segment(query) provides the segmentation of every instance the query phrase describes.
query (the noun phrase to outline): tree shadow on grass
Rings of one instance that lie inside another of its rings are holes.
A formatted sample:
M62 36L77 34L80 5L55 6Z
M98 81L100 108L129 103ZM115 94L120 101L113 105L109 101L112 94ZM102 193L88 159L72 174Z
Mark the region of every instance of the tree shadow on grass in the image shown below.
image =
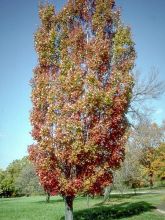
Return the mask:
M46 201L46 197L44 201L44 199L39 201L34 201L34 203L41 204L53 204L62 203L65 201L61 198L55 199L55 200L50 198L50 201L48 202Z
M146 195L151 194L149 195L153 194L157 194L158 193L154 193L146 192L147 193L136 192L136 194L134 193L120 194L110 194L109 198L110 197L111 198L115 198L119 199L122 198L120 199L127 198L125 199L135 197L143 195Z
M39 201L34 201L34 203L42 204L46 204L44 203L49 204L53 204L54 203L55 204L60 203L64 203L64 199L62 197L58 197L58 199L56 196L55 200L53 196L51 198L50 196L50 201L48 202L46 202L46 197L45 195L45 199L43 199ZM79 201L84 200L84 197L79 196L79 197L74 198Z
M10 199L12 198L7 198L3 199L5 198L0 198L0 203L5 202L11 202L15 199L14 198Z
M103 220L120 219L126 217L134 216L135 215L139 215L139 214L144 212L149 211L155 208L150 204L146 202L141 201L141 202L132 203L128 203L128 202L115 205L114 205L110 207L101 205L98 207L93 207L95 208L81 210L74 213L74 220L93 220L91 219L98 220ZM61 220L64 220L64 217L62 217Z

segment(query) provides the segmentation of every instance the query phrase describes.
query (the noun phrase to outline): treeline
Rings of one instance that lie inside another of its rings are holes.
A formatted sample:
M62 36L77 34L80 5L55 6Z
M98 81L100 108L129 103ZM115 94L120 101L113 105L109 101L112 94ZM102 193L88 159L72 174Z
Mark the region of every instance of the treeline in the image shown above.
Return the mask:
M44 194L44 190L42 188L39 183L38 177L35 172L34 166L30 163L26 156L19 160L15 160L5 169L7 170L1 170L0 168L0 197L6 197L23 196L36 195L40 194Z

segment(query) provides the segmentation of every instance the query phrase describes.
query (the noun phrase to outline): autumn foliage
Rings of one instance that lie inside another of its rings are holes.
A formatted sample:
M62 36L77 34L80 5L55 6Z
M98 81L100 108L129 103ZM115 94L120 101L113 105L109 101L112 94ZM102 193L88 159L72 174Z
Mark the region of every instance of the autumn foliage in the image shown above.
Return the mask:
M153 165L155 173L155 174L159 179L164 180L165 180L165 143L161 143L161 145L160 146L156 148L155 153L155 158L154 158L155 160L153 161Z
M117 9L113 0L69 0L65 7L57 14L54 9L54 5L41 5L39 9L41 24L35 35L35 48L38 55L38 65L35 69L32 81L32 98L33 108L31 113L32 135L35 141L34 145L29 147L29 152L30 158L35 165L42 185L51 193L58 193L65 198L69 197L74 198L77 193L82 192L94 194L100 193L102 189L113 181L112 170L118 168L124 157L124 147L127 137L127 133L128 123L125 115L126 115L132 93L133 81L131 71L134 65L135 52L129 27L125 27L120 20L120 11Z

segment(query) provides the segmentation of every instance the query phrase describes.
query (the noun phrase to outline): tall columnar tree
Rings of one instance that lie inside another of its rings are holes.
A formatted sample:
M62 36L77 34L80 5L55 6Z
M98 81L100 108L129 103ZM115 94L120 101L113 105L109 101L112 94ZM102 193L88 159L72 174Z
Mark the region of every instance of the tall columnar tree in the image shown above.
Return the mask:
M32 80L32 97L33 107L31 115L32 133L35 143L29 149L30 158L34 163L42 185L51 193L58 193L64 198L66 206L65 219L72 219L73 200L77 193L82 192L94 194L99 193L105 186L110 184L113 180L112 171L119 167L124 158L124 147L127 137L127 133L128 123L126 117L127 111L131 97L133 84L133 78L131 74L135 57L134 44L131 38L130 28L123 25L120 19L120 11L116 8L114 0L69 0L60 13L56 14L53 5L42 5L39 9L41 24L35 35L35 47L38 54L38 65L34 71L34 76Z

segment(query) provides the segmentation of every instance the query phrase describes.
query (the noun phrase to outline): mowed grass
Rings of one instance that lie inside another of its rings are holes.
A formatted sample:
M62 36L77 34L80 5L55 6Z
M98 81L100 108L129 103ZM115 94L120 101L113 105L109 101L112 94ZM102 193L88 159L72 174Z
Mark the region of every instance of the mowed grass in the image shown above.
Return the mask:
M110 201L105 204L102 204L103 197L97 197L89 200L89 209L87 206L87 201L85 197L79 197L74 200L74 220L104 220L117 219L128 220L165 220L165 215L159 213L156 209L161 204L165 203L165 194L161 194L154 194L124 195L122 198L118 195L111 195ZM64 203L62 197L51 197L50 203L45 203L45 196L37 196L33 197L7 198L0 198L0 220L64 220Z

